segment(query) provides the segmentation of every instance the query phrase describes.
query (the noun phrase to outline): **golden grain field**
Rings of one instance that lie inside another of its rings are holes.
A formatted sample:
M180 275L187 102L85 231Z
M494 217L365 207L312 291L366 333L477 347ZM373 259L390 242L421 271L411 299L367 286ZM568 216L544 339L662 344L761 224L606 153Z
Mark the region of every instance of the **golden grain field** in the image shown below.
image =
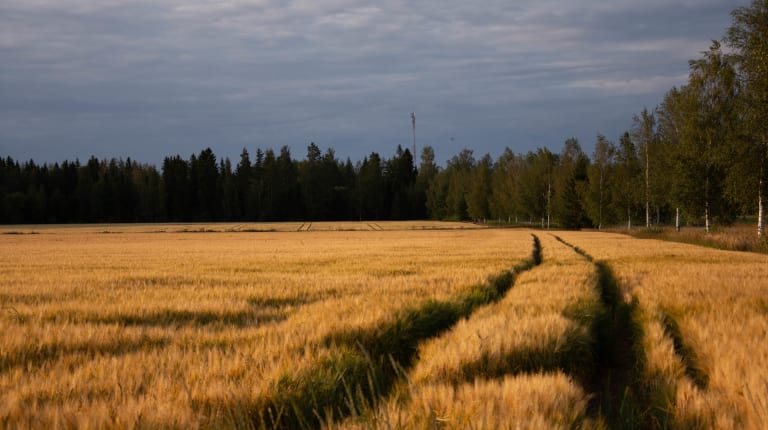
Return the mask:
M422 344L419 355L420 359L410 374L410 382L372 417L345 423L345 428L494 428L594 428L602 425L599 420L589 419L586 411L588 395L575 378L564 373L578 374L581 367L589 367L589 328L568 313L576 307L593 308L598 300L592 265L566 246L546 235L542 235L543 263L538 267L520 274L513 287L502 300L479 310L469 318L461 321L449 332Z
M414 224L383 224L382 231L356 231L345 224L335 232L332 224L323 225L323 231L298 231L292 226L273 232L221 232L206 234L182 232L187 226L150 226L151 231L174 231L145 233L147 226L38 229L39 234L0 234L0 298L3 307L0 316L0 427L38 428L165 427L188 428L225 426L249 421L235 415L249 412L282 375L300 373L334 352L325 338L338 331L375 326L406 305L449 298L524 259L530 252L530 235L492 230L456 230L452 224L438 231L423 231Z
M564 233L560 236L592 255L609 263L614 270L625 295L638 298L642 316L641 321L645 334L644 348L647 363L644 377L667 390L672 425L681 428L741 428L762 429L768 427L768 255L716 250L678 243L635 239L624 236L593 233Z
M462 223L408 222L50 226L0 227L0 428L510 428L765 428L768 415L768 256L730 252L611 234L490 229Z

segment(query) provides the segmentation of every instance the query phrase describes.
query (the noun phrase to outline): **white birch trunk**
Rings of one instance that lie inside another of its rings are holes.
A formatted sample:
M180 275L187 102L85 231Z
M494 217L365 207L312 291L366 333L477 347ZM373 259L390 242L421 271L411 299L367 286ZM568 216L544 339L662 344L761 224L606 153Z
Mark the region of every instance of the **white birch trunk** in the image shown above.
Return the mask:
M758 186L758 210L757 231L758 237L763 237L765 233L765 210L764 187L764 180L766 153L768 150L768 142L766 142L764 137L763 142L763 157L761 161Z
M758 197L758 209L757 232L758 236L761 237L765 234L765 202L763 196L763 180L762 175L759 180Z
M705 231L708 235L710 232L710 224L711 226L710 217L709 191L709 178L707 175L705 185L705 197L704 201L705 209Z
M646 228L650 229L651 225L650 210L650 206L648 201L646 201Z
M547 229L549 230L550 229L550 225L551 205L551 182L548 183L547 202Z
M646 228L650 229L651 225L650 204L650 177L649 173L650 169L649 154L649 150L650 140L646 144L646 157L645 180L645 189L646 211Z
M600 183L599 185L600 189L599 198L599 215L598 230L601 231L602 223L603 201L603 169L601 165L600 172Z
M710 218L709 203L707 200L705 203L705 231L708 235L710 232Z
M675 227L677 232L681 231L680 230L680 219L679 206L676 210Z

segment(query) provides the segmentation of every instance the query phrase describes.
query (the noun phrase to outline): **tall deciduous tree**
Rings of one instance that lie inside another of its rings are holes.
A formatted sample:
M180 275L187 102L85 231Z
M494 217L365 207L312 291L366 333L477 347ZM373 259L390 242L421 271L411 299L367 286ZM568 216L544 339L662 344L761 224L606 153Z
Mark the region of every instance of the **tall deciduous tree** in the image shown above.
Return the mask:
M739 74L743 87L739 98L743 107L743 122L746 132L745 147L740 153L746 155L740 158L742 165L746 165L746 171L753 170L754 174L742 173L747 178L756 178L756 184L752 185L747 181L748 186L756 188L758 205L757 233L761 237L765 232L765 218L766 214L765 201L766 175L768 175L768 0L753 0L750 6L738 8L732 13L733 23L727 33L725 40L735 51Z
M640 201L642 201L642 182L641 174L642 170L635 145L631 138L629 133L625 132L621 137L616 152L616 162L613 180L615 185L612 189L612 204L616 213L621 214L620 218L626 219L627 230L631 229L633 216Z
M415 218L425 218L429 216L427 206L427 194L431 184L439 170L435 160L435 156L434 149L430 146L424 146L422 150L420 163L414 187L413 214Z
M447 177L447 187L445 199L446 210L448 218L459 220L468 219L469 215L467 211L467 196L471 182L471 175L476 165L476 161L473 155L473 151L468 149L463 149L460 153L449 160L447 168L441 173Z
M646 228L651 228L651 189L651 159L655 141L655 115L645 107L639 116L635 115L633 121L632 135L635 141L642 158L644 177L644 194L645 208Z
M511 221L513 217L517 219L518 212L519 192L519 186L523 160L509 148L505 148L504 152L497 160L494 166L492 177L492 183L490 200L490 209L492 217Z
M478 162L471 176L471 186L467 195L467 212L470 218L474 220L486 220L490 214L489 209L489 204L491 193L491 180L493 169L493 161L490 155L486 154Z
M545 148L540 148L535 152L530 152L526 154L524 171L520 191L520 198L522 209L531 221L541 219L542 227L550 227L552 214L553 184L555 170L558 164L558 156Z
M609 213L611 189L614 158L616 150L615 146L603 135L599 133L595 146L592 162L588 170L589 183L585 201L585 205L589 216L592 222L600 231L606 221L610 222L614 219L613 215Z
M722 191L726 160L723 158L734 130L736 86L735 72L727 56L723 53L719 42L713 41L709 50L703 53L702 59L690 61L691 70L689 84L686 89L687 95L689 122L680 147L688 164L683 168L690 174L696 175L688 184L689 189L697 191L698 196L691 196L693 202L698 202L698 209L703 212L706 232L710 231L713 215L727 216L726 202L723 198Z

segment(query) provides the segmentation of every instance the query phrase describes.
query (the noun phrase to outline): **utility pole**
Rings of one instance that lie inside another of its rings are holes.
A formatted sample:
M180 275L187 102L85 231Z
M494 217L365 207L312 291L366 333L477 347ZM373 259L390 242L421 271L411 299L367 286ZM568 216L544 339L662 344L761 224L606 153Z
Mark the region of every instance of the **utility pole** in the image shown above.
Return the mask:
M416 126L416 121L415 114L413 111L411 114L412 123L413 139L413 153L412 155L415 161L417 155L416 152L416 138L415 134Z

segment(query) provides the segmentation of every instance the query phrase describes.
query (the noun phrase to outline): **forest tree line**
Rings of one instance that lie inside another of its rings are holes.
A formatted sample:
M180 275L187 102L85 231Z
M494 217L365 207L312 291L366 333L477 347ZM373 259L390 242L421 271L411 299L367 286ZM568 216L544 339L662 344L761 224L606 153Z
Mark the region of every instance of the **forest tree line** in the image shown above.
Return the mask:
M764 232L766 174L768 164L768 0L753 0L751 6L734 10L732 24L722 42L715 41L698 59L691 61L688 83L668 90L658 107L635 114L631 129L612 140L602 135L596 136L593 154L586 154L577 139L567 139L559 153L543 148L521 154L508 149L495 159L487 154L478 159L466 148L441 167L436 164L434 149L424 146L417 162L409 150L398 147L389 159L375 152L358 162L341 161L331 147L323 151L312 142L303 160L294 159L289 148L258 150L252 155L245 148L236 164L227 159L218 159L210 148L184 159L178 155L165 158L161 167L124 160L65 161L51 165L0 158L0 223L27 223L211 221L348 220L418 219L489 220L571 228L685 223L701 225L708 230L713 223L727 224L741 216L758 214L758 233Z

